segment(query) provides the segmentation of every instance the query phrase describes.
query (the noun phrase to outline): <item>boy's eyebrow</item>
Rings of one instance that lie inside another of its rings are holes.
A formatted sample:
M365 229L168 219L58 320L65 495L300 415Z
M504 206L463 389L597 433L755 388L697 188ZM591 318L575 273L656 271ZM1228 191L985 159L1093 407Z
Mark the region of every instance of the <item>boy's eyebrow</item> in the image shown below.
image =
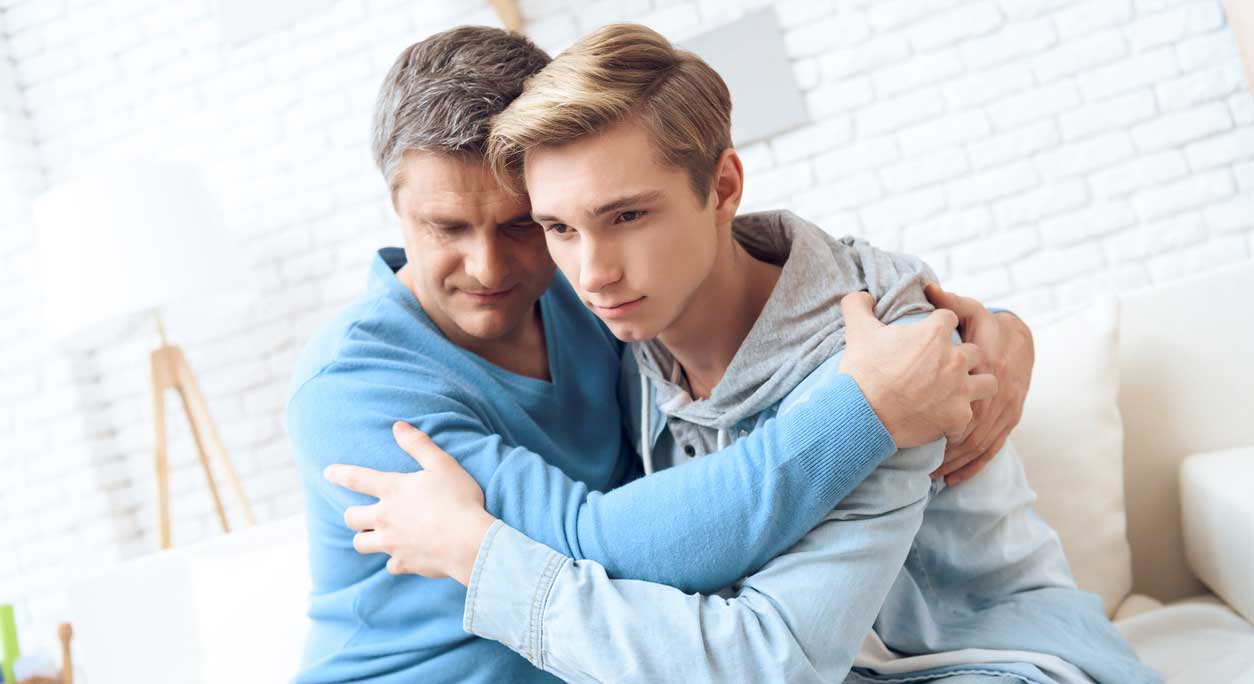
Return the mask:
M590 213L593 217L624 209L637 204L655 201L661 197L662 193L657 190L651 190L638 193L628 196L615 199L599 206ZM544 221L555 222L560 220L556 217L545 214L533 214L533 219L537 221Z

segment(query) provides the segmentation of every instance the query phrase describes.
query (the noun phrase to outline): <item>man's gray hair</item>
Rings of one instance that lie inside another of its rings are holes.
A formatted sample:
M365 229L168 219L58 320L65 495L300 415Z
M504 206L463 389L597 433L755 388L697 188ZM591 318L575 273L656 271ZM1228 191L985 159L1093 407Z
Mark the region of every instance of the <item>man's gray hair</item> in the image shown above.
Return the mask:
M490 27L465 26L438 33L408 47L401 53L385 78L376 101L372 127L372 154L393 195L401 180L396 173L406 151L428 151L460 155L484 156L492 117L504 110L522 91L524 81L547 65L551 58L522 35Z

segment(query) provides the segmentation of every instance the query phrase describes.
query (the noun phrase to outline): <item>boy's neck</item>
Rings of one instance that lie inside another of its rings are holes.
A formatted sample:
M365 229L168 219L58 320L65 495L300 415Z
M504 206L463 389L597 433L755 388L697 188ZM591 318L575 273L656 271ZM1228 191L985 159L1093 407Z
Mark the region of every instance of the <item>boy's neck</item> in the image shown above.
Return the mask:
M657 336L684 370L692 397L700 399L707 398L719 382L765 306L781 273L781 268L755 259L735 240L729 227L722 232L726 240L721 242L715 264L709 277L699 286L677 321Z

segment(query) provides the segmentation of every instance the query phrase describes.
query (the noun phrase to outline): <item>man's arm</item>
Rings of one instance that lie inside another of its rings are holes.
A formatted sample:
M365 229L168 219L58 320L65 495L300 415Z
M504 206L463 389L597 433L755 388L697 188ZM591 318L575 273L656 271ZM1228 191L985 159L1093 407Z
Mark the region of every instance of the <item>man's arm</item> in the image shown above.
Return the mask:
M800 538L896 447L855 383L847 374L790 415L791 428L775 420L729 449L685 467L635 481L606 494L590 491L530 450L508 445L451 393L412 389L416 384L375 377L372 373L346 369L325 372L302 386L288 406L289 427L306 482L314 482L322 468L350 457L363 466L386 471L415 471L416 463L393 439L392 422L403 419L427 433L465 469L483 489L487 510L513 527L568 556L596 560L617 576L644 579L695 590L716 590L753 570ZM341 510L375 500L324 482L314 488L323 501Z

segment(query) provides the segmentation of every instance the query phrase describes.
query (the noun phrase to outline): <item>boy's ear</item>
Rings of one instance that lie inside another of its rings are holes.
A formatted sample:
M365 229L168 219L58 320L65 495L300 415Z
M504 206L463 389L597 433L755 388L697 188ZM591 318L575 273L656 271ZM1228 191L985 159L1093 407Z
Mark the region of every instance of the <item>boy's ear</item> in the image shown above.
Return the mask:
M715 204L716 217L719 223L729 222L735 217L742 196L744 184L744 173L742 163L734 148L727 148L721 155L716 165L712 185Z

